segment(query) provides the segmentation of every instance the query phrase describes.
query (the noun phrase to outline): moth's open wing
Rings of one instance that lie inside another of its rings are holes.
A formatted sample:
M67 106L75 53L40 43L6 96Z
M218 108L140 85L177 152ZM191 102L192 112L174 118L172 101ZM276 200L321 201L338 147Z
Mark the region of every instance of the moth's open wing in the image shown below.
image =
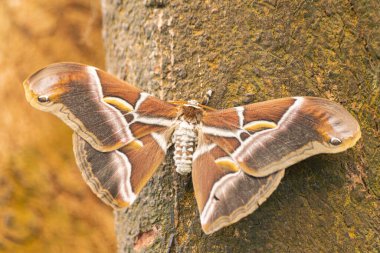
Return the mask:
M133 203L137 195L145 185L165 158L166 152L166 142L170 139L170 134L161 132L147 135L117 150L106 152L101 152L95 149L75 132L73 136L74 152L76 160L83 177L94 193L107 204L115 208L126 207Z
M240 107L206 113L203 118L203 126L200 131L214 143L223 148L230 155L217 159L217 163L229 164L234 167L237 163L243 171L253 176L260 177L266 176L290 166L308 157L321 153L334 153L341 152L353 146L361 136L360 128L358 122L352 117L348 111L338 104L325 99L312 97L297 97L272 100Z
M165 157L165 155L171 134L175 127L178 107L155 98L120 80L105 72L93 67L74 63L59 63L50 65L34 74L24 82L24 86L27 99L35 108L55 114L74 130L74 151L77 163L85 180L94 192L106 203L114 207L121 207L130 205Z
M216 162L217 159L229 155L214 143L207 143L207 140L203 139L194 155L192 174L194 191L200 215L202 228L206 234L212 233L224 227L236 222L254 211L262 203L268 198L277 187L281 180L284 174L284 170L278 171L270 175L263 177L253 177L236 168L228 167Z
M356 120L341 106L325 99L309 97L298 97L273 100L240 107L217 111L205 112L199 131L198 147L194 154L193 161L193 182L195 194L201 217L202 228L207 233L211 233L221 228L237 221L254 211L277 187L284 174L284 169L291 165L308 157L320 153L336 153L353 146L360 137L360 129Z
M161 131L172 125L178 110L176 106L165 102L151 96L101 70L94 67L75 63L56 63L48 66L29 77L24 83L24 87L27 99L33 107L43 111L51 112L60 118L78 134L96 149L100 151L108 151L115 150L137 139L155 131Z

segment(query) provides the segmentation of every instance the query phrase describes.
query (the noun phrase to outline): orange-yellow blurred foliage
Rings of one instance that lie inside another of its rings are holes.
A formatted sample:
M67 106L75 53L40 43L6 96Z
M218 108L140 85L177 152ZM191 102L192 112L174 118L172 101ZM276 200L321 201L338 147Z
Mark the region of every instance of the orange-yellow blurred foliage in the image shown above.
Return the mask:
M116 248L114 236L112 210L100 202L84 183L74 161L71 142L71 130L53 116L35 110L26 102L22 85L22 81L31 73L48 64L60 61L76 61L104 68L104 54L101 36L101 22L100 1L86 0L61 0L53 1L35 0L31 1L21 0L1 0L0 5L0 182L0 252L77 252L115 252Z

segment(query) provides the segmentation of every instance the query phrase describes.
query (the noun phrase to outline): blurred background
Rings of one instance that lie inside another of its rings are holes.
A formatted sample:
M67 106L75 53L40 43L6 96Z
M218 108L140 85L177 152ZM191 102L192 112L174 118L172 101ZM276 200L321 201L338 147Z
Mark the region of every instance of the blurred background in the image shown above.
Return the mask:
M85 184L75 164L72 149L71 139L72 131L52 115L35 110L26 102L22 85L22 81L29 75L48 64L61 61L71 61L80 62L104 68L104 51L102 46L100 1L88 0L58 0L54 1L34 0L0 0L0 7L0 176L0 252L78 252L115 252L116 246L114 234L112 210L100 202Z

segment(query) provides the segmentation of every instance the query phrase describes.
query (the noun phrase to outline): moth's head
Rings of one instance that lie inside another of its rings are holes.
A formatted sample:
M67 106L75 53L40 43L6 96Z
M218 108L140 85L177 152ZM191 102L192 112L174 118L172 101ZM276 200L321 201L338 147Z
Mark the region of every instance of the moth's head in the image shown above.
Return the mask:
M26 79L23 83L24 88L27 100L31 105L37 109L44 111L51 111L55 104L59 103L61 97L68 93L73 89L77 89L78 85L77 84L81 81L87 79L85 76L87 72L82 70L86 68L84 65L69 63L56 63L48 66L36 72Z
M198 101L194 100L189 100L182 105L179 114L179 116L183 117L186 121L194 123L199 123L200 119L202 118L203 112L204 111L202 107Z

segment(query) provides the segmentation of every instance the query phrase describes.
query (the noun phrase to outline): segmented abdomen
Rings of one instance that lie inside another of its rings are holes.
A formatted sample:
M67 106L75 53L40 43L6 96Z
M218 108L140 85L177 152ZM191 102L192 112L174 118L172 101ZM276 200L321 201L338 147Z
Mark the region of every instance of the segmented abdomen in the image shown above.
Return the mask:
M175 151L174 152L174 160L176 167L176 171L181 174L187 174L191 172L192 164L192 158L194 150L196 144L196 140L197 134L196 135L195 125L190 123L186 121L182 121L178 127L174 132L172 137L172 141L174 144Z

